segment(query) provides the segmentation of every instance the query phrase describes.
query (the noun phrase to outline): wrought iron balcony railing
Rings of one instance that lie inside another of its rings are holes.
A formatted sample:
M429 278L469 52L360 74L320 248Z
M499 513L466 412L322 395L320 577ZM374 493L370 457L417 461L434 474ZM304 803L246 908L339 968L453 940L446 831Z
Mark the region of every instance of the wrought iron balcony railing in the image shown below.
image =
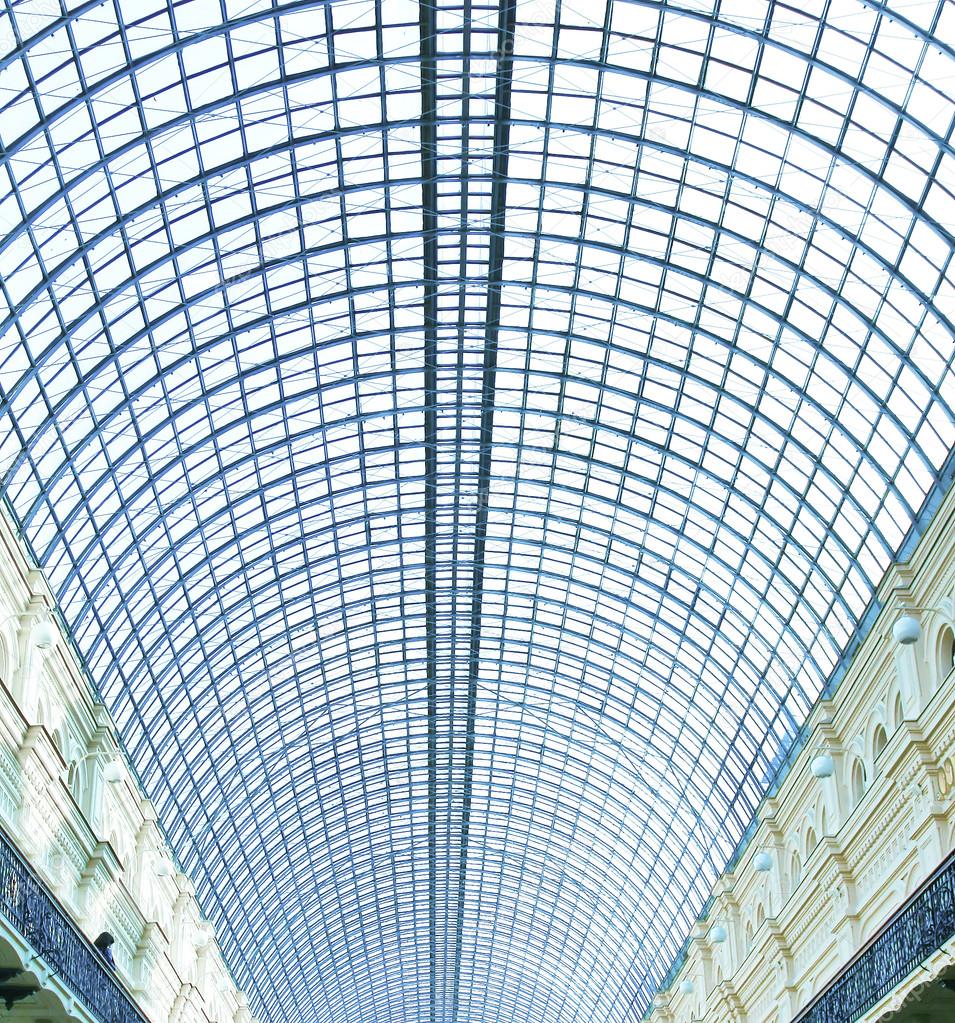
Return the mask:
M853 1023L886 996L929 956L955 934L955 854L952 854L858 954L847 965L827 988L795 1017L794 1023Z
M148 1023L146 1018L91 943L73 923L39 878L5 835L0 831L0 911L59 977L98 1019L106 1023Z

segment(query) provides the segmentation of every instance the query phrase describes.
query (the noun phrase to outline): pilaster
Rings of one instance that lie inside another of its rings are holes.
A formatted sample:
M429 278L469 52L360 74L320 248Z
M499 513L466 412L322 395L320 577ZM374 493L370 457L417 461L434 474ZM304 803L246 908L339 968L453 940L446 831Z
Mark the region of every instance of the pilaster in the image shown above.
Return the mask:
M15 825L20 849L32 860L38 858L46 837L47 823L43 805L45 801L48 777L40 762L39 749L44 737L44 729L37 725L29 725L25 731L16 754L20 775L20 790Z
M78 887L79 893L79 905L84 921L95 921L101 914L101 902L110 885L118 879L122 868L110 844L100 841L95 846L81 875Z
M32 628L35 621L48 613L49 604L44 593L36 591L46 589L44 584L41 588L42 577L35 570L30 573L28 578L32 596L20 615L17 637L17 667L12 680L11 689L23 715L30 724L38 724L39 701L41 682L40 678L43 656L34 643L32 637Z
M237 1006L233 1018L233 1023L255 1023L250 1010L246 996L241 992L237 999Z
M152 975L168 944L165 936L158 924L150 921L145 923L133 954L131 976L134 992L147 1002L152 1001Z

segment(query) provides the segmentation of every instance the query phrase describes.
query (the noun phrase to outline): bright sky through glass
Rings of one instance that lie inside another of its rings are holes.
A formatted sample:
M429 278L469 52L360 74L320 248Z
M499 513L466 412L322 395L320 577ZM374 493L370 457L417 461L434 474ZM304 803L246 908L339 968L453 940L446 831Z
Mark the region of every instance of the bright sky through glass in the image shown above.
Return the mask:
M952 247L955 3L936 0L720 0L452 3L286 0L0 0L0 482L232 966L262 1022L611 1023L640 1017L912 526L951 475L955 396Z

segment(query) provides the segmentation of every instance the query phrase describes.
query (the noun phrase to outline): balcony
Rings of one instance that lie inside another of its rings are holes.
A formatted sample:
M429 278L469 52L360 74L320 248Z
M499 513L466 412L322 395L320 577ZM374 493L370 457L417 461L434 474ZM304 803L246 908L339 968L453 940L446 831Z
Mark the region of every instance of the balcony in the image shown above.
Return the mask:
M954 852L862 950L854 957L825 990L795 1017L794 1023L853 1023L895 989L906 977L955 934L955 854Z
M4 834L0 831L0 913L31 945L35 953L101 1023L149 1023L130 995L90 942L66 914L44 884ZM12 977L0 973L0 1000L17 998L17 991L29 992L12 983Z

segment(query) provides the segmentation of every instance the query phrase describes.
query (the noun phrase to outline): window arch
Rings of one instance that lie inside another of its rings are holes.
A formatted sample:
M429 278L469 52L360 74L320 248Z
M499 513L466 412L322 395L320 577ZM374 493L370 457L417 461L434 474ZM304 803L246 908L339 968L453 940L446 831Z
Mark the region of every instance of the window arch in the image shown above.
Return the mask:
M940 632L938 643L938 682L945 680L955 667L955 633L951 627L945 625Z
M885 729L882 724L878 724L875 730L873 738L873 760L877 760L887 746L887 734Z
M36 708L36 715L37 723L47 731L51 736L55 736L57 724L55 720L52 704L48 694L45 690L41 690L37 699Z
M818 843L817 836L814 828L810 825L806 833L805 850L805 856L807 860L812 853Z
M68 764L70 761L70 745L67 734L62 722L61 722L51 731L51 736L53 744L64 763Z
M852 764L850 784L854 806L857 805L861 800L865 792L866 784L866 775L864 765L861 759L856 758Z
M110 808L108 834L110 843L124 871L132 863L132 852L128 835L120 822Z
M66 776L66 783L75 801L86 814L90 814L92 807L90 787L91 786L89 761L76 756L68 765Z
M80 790L81 776L80 768L83 763L80 759L81 755L79 745L73 740L64 726L57 730L54 734L54 742L61 756L64 766L61 780L75 800L79 805L81 794Z
M802 878L802 863L798 851L793 850L790 860L790 872L791 894L798 888Z
M893 704L892 719L893 731L899 728L903 720L903 707L901 693L896 692Z
M0 680L9 686L12 682L12 678L15 666L15 643L9 642L5 634L0 631Z

